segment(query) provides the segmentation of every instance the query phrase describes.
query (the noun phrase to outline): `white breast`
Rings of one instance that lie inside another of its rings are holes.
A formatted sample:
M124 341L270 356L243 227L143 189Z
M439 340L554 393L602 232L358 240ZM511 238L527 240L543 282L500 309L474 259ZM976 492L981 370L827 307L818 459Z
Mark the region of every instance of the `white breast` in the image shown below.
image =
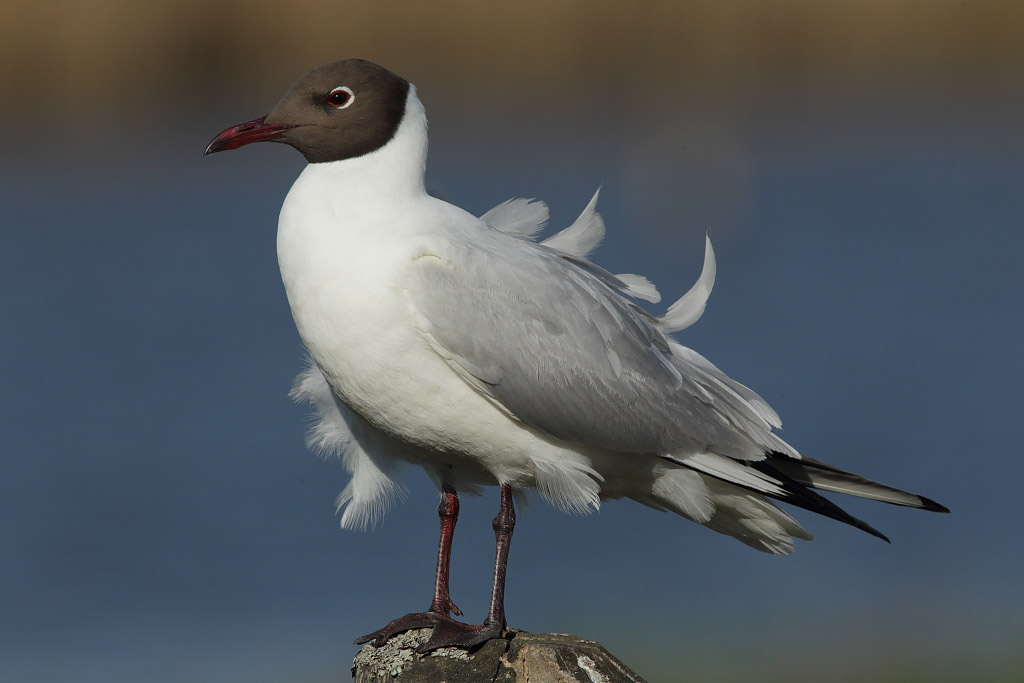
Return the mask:
M401 295L403 273L425 240L417 235L408 218L414 207L392 207L365 202L353 204L322 191L320 166L312 165L300 176L285 202L279 223L278 254L283 280L297 328L312 357L346 403L381 429L407 438L413 436L408 424L409 401L430 392L430 383L409 387L413 367L423 367L428 373L433 361L412 326Z
M533 479L532 451L537 451L536 437L473 390L437 354L417 326L405 292L407 273L416 258L445 252L445 235L454 220L476 220L454 207L425 195L380 201L365 196L355 204L324 186L335 187L329 168L313 164L298 178L283 206L279 224L278 253L282 276L297 328L309 352L341 399L372 425L388 435L421 448L440 462L479 468L504 479Z

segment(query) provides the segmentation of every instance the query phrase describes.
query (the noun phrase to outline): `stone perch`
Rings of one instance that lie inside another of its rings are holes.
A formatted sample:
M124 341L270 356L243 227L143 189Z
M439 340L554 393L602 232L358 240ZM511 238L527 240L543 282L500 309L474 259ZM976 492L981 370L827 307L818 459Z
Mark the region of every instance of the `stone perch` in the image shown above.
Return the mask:
M539 634L507 629L504 639L492 639L472 653L456 648L441 648L425 655L415 654L414 649L428 639L431 629L418 629L397 635L379 648L367 643L354 658L352 672L356 683L646 683L596 642L562 634Z

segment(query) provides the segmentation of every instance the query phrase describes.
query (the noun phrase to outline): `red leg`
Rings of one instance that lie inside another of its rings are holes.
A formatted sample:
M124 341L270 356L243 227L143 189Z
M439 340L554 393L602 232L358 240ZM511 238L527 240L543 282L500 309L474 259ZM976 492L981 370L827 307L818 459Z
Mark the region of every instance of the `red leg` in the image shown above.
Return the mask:
M445 487L442 492L442 498L438 508L438 512L440 520L440 537L436 570L434 596L429 611L435 613L444 614L453 613L459 617L463 614L450 598L449 587L449 577L451 550L454 530L456 525L459 511L459 500L455 491Z
M482 625L468 625L452 620L440 621L436 624L429 640L418 648L417 652L426 652L442 647L459 647L470 649L489 640L502 637L506 624L504 609L504 594L508 553L516 519L511 490L509 484L501 484L501 502L499 512L492 522L496 540L496 552L491 601L487 617Z
M433 626L443 621L451 621L450 612L461 617L462 613L450 598L449 587L449 572L452 540L459 510L459 502L457 493L446 485L442 491L441 501L438 508L438 513L440 520L440 536L433 598L427 613L411 613L390 622L382 628L374 632L363 636L356 640L356 645L374 640L376 646L382 645L393 636L408 630Z
M496 540L496 555L491 599L486 624L499 624L503 630L506 625L504 607L504 594L507 565L510 543L516 520L515 511L510 486L505 484L501 486L501 500L499 512L492 522Z

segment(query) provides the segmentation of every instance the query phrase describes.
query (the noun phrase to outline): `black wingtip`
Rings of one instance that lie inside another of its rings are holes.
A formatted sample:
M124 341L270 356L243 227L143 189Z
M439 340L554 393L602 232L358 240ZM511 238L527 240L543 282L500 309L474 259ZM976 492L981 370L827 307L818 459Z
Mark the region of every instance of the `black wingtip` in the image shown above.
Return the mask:
M933 500L920 495L911 493L873 481L812 458L805 456L800 460L796 461L782 453L774 452L768 454L768 460L774 469L780 470L803 486L817 488L809 474L814 470L835 474L847 479L874 487L882 491L887 491L905 496L910 500L887 499L852 492L853 495L897 505L941 513L950 513L949 509Z
M921 502L921 509L933 512L944 513L950 513L949 509L933 500L922 496L918 496Z
M863 531L882 540L891 545L891 540L884 534L862 520L853 516L849 515L843 511L847 518L833 517L838 520Z
M780 495L760 492L770 497L822 515L851 526L890 543L890 539L872 526L848 513L830 500L775 467L767 459L751 463L747 466L773 477L781 483L784 492Z

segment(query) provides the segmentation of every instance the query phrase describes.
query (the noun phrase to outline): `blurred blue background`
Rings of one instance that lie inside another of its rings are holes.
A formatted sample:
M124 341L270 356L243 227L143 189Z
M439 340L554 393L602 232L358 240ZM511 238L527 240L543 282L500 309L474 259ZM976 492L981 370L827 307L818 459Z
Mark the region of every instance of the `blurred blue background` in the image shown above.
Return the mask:
M332 502L347 480L342 468L304 450L307 413L285 395L304 358L277 273L274 232L280 203L304 162L291 148L269 144L204 159L203 147L221 128L266 113L293 79L317 64L348 56L372 58L417 83L431 121L430 191L477 214L514 195L546 200L556 229L570 223L598 185L609 235L594 259L614 272L643 272L659 286L667 303L687 289L700 271L703 233L710 228L719 258L718 281L704 318L679 338L765 396L785 420L784 437L810 456L937 499L954 511L941 516L854 500L842 504L892 537L891 546L835 522L795 512L816 538L788 558L765 556L680 518L613 501L588 518L564 517L539 500L520 514L510 561L507 607L511 626L595 638L651 682L685 680L1021 680L1024 598L1020 586L1024 541L1017 502L1024 475L1019 443L1024 304L1024 49L1009 39L1023 14L1010 3L799 3L582 4L504 9L457 2L442 11L309 2L288 12L267 4L154 3L145 10L110 0L89 4L9 2L5 8L0 145L0 383L0 679L14 681L346 681L355 637L429 601L437 536L436 492L421 471L407 472L408 497L373 535L340 531ZM464 500L451 569L453 597L473 621L483 618L489 591L497 492ZM64 11L58 27L43 12Z

